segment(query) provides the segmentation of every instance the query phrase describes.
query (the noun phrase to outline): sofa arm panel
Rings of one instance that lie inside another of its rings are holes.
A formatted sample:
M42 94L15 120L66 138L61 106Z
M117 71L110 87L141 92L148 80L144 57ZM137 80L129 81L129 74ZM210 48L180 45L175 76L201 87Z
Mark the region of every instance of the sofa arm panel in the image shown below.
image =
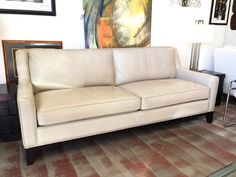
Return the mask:
M36 144L36 130L37 126L36 113L35 103L33 89L32 84L30 78L29 66L28 55L28 51L26 50L17 50L16 53L16 61L18 73L18 83L17 100L19 115L20 123L21 125L22 139L24 147L27 148L34 147Z
M27 148L34 147L36 144L36 134L37 124L36 113L35 100L33 92L32 84L29 82L20 82L18 86L17 100L19 113L20 123L21 125L22 139L24 147Z
M177 78L178 78L194 82L207 86L209 88L210 88L209 108L208 110L209 112L214 111L216 98L217 93L218 89L219 79L217 76L214 76L198 72L192 71L182 68L178 68L177 71Z
M24 81L30 81L30 76L29 65L28 54L28 50L26 49L21 49L16 51L16 60L18 75L18 80L19 82Z

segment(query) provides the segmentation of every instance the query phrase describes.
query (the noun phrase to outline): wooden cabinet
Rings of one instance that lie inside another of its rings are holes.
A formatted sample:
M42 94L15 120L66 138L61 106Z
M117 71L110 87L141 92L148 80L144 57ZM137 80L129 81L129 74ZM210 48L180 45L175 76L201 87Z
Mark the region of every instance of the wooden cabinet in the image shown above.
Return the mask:
M0 84L0 140L4 141L8 141L20 139L20 127L18 114L16 98L17 89L17 85L15 84L7 84L9 85L4 84Z

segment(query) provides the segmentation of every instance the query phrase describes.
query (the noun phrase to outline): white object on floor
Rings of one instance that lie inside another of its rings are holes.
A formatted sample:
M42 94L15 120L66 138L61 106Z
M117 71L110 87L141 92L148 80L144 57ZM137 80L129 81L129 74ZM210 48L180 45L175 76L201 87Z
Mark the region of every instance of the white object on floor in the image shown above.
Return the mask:
M217 72L224 73L225 75L224 83L223 87L223 91L226 95L227 93L229 82L236 79L236 46L233 46L229 45L231 46L226 46L222 48L217 48L214 53L214 71ZM236 92L231 92L231 95L234 95L232 94Z

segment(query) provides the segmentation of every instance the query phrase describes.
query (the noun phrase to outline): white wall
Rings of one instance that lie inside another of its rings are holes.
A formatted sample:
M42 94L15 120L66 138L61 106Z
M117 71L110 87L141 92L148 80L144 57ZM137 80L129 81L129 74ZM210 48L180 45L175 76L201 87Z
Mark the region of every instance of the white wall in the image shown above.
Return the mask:
M209 23L209 19L211 4L211 0L201 0L202 5L201 8L193 8L177 7L169 6L168 0L153 0L153 5L152 28L152 46L165 45L169 45L177 47L182 63L185 67L189 67L190 58L191 54L191 43L187 42L186 36L189 35L189 26L196 20L203 19L206 25ZM214 48L222 46L224 42L225 26L220 26L210 25L212 28L213 38L211 42L204 44L202 44L201 49L199 65L199 69L208 69L213 70L213 54Z
M7 15L9 14L0 15L0 40L62 40L64 48L84 48L83 20L81 20L82 8L82 0L71 0L67 1L59 0L61 1L56 1L57 17L44 16L22 15ZM187 68L189 65L189 60L191 52L191 44L187 42L185 36L188 31L188 25L192 23L197 19L203 19L207 24L209 19L211 0L202 0L202 8L183 8L175 6L169 6L169 0L153 0L152 29L152 38L151 40L152 46L174 46L178 48L182 64ZM213 69L213 58L212 54L215 47L223 46L224 39L225 27L223 26L215 26L214 33L214 39L211 43L202 45L200 60L200 68ZM2 47L0 45L0 83L5 83L5 74L2 51Z
M24 15L10 15L8 14L0 15L0 40L56 40L63 41L63 48L84 48L83 20L81 20L81 14L83 14L82 0L70 0L68 1L64 0L60 0L56 2L57 17L51 16ZM2 44L0 44L0 83L5 83L5 73L3 56L2 51Z

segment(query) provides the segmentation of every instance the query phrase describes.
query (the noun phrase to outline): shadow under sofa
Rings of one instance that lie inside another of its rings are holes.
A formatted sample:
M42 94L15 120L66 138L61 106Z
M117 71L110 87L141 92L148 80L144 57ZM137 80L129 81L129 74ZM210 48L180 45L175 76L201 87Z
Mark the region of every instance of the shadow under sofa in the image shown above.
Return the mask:
M218 77L187 70L182 67L176 49L171 47L156 47L153 48L98 49L65 50L59 49L36 49L18 50L16 53L16 58L19 80L17 99L22 135L22 139L23 145L26 151L26 158L27 164L32 164L35 159L35 155L38 148L46 145L119 130L164 121L201 114L206 114L207 122L212 123L218 84Z

